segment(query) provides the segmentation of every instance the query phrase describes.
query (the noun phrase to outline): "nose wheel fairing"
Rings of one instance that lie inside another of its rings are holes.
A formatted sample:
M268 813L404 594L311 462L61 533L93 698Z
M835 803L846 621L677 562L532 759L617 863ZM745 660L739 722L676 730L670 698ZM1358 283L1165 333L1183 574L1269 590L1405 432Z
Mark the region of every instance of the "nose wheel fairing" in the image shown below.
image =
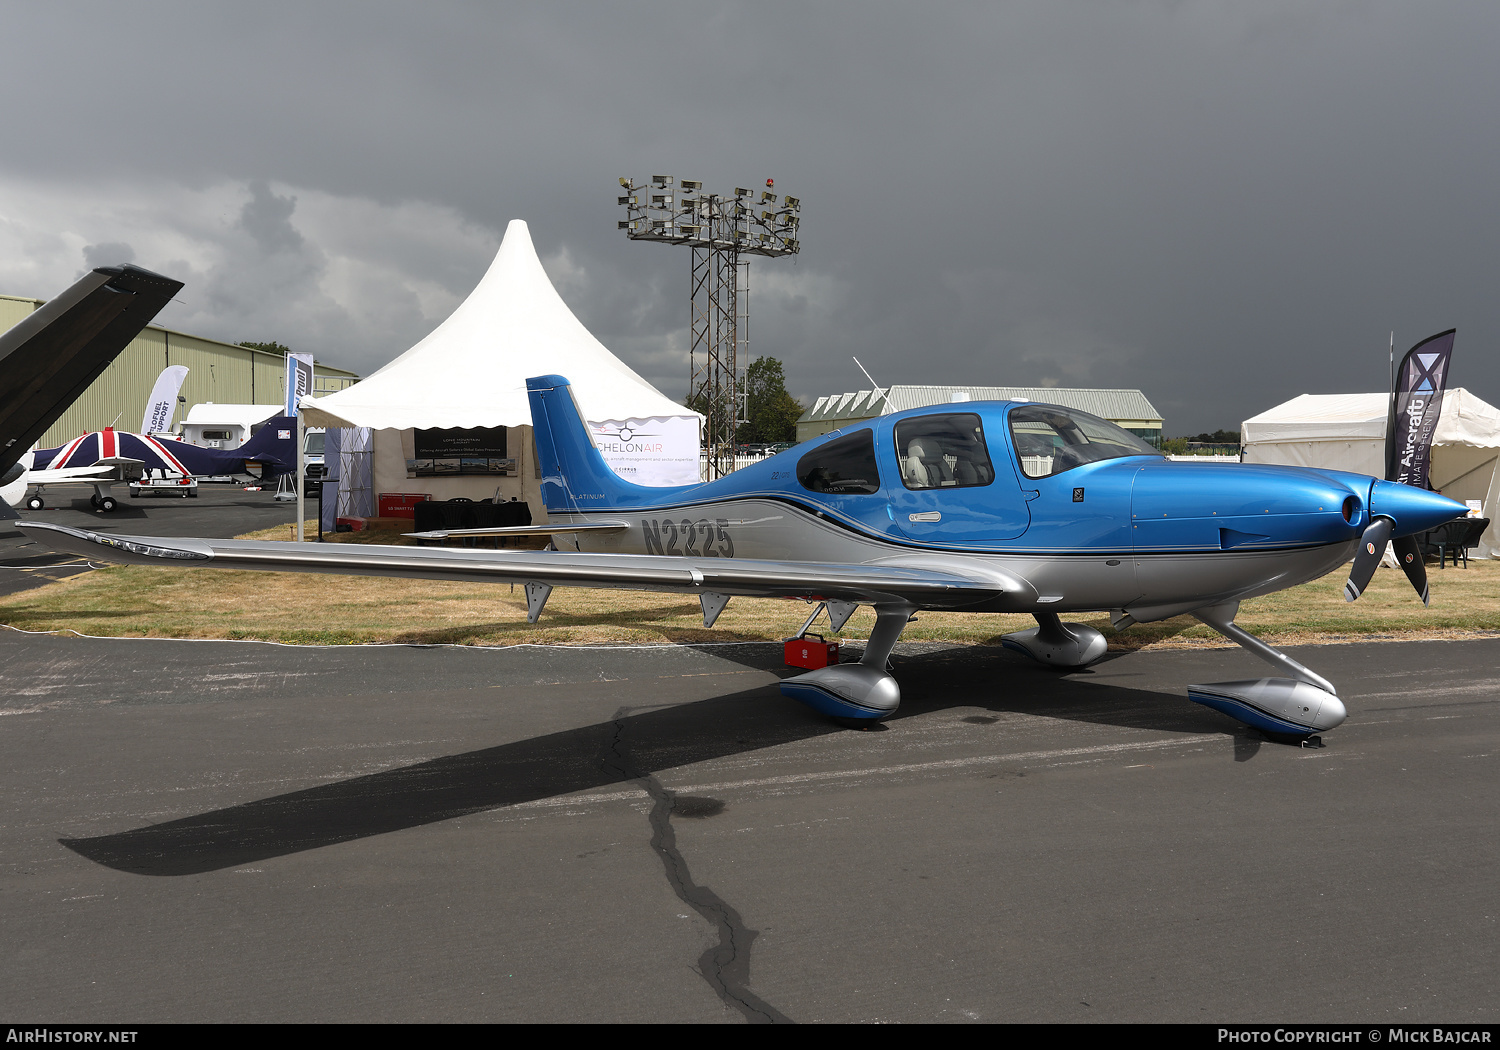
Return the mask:
M1218 710L1232 718L1265 732L1283 735L1303 736L1337 727L1346 719L1346 709L1339 698L1305 682L1279 677L1188 686L1188 697L1194 702Z
M1188 686L1189 699L1266 732L1285 735L1306 736L1337 727L1346 719L1347 713L1332 684L1285 654L1251 635L1233 622L1239 603L1232 601L1193 611L1196 618L1268 663L1293 676L1289 678L1270 678L1192 685Z

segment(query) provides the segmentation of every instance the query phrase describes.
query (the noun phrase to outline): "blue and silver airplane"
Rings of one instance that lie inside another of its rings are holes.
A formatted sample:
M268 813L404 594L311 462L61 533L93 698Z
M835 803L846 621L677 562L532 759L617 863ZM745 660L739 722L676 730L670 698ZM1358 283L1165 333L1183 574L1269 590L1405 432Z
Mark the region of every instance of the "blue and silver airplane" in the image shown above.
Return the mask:
M1429 597L1416 535L1465 513L1465 506L1433 492L1341 471L1251 465L1176 463L1122 428L1078 410L1032 402L974 402L903 411L833 432L712 482L672 488L639 487L618 478L596 450L566 378L547 375L527 380L549 525L426 535L551 533L556 550L492 551L105 535L37 522L17 523L44 545L107 562L524 583L533 623L556 585L697 593L709 627L733 596L773 596L825 603L836 632L859 605L872 605L877 619L860 662L824 667L782 681L782 691L841 721L870 722L896 712L901 690L886 664L905 626L918 610L1030 613L1038 626L1004 636L1005 645L1052 667L1081 669L1105 655L1107 639L1090 625L1063 622L1062 615L1109 610L1115 628L1190 613L1288 676L1189 686L1189 697L1269 733L1304 737L1339 726L1347 714L1333 684L1234 624L1239 602L1321 577L1354 558L1345 597L1359 597L1390 540L1424 604Z

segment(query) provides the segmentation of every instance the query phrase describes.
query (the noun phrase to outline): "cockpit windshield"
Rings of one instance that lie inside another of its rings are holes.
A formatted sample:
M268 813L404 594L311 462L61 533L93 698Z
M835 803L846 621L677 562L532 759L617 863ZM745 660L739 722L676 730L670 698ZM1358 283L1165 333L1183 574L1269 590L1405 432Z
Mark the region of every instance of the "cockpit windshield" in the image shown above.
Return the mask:
M1009 417L1010 426L1022 470L1026 477L1035 479L1052 476L1090 462L1139 455L1162 456L1159 450L1117 425L1079 410L1048 405L1021 405L1012 410Z

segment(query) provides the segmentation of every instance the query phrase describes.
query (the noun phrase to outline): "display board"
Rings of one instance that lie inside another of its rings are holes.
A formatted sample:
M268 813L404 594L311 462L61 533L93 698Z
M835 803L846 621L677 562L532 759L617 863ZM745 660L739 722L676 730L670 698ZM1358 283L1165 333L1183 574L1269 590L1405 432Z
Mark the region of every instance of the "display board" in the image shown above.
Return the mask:
M413 433L414 456L406 461L408 478L468 476L510 476L516 474L516 459L508 454L507 427L491 427L487 428L415 429Z

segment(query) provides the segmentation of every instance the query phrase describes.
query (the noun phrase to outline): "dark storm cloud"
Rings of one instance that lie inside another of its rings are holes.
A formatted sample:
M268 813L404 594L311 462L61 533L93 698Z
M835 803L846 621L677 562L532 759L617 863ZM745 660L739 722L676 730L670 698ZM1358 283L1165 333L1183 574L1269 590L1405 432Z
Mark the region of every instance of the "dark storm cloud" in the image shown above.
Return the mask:
M268 255L280 253L297 253L303 248L304 239L291 223L291 218L296 206L296 197L278 197L271 192L265 180L257 179L250 183L251 198L240 211L238 226L249 235L260 249Z
M109 226L100 187L131 187L135 211L154 201L170 229L177 200L226 193L218 219L196 221L197 331L294 343L366 372L412 343L477 281L507 220L524 217L564 297L605 343L675 397L684 391L689 259L683 250L629 242L615 230L614 177L669 173L723 188L764 182L805 199L803 255L752 263L751 353L781 356L803 396L865 386L849 355L856 353L880 381L1141 386L1180 432L1225 426L1298 393L1381 389L1388 331L1403 344L1456 324L1455 381L1500 401L1494 262L1498 13L1492 5L1144 3L929 5L658 4L636 5L131 5L11 8L7 33L26 42L0 70L0 83L27 114L8 125L0 178L77 187L78 216L46 214L82 239L67 266L76 271L83 245L126 240L153 266L134 227ZM53 232L37 217L12 242L54 251ZM0 237L24 224L0 199Z
M135 253L129 244L117 242L108 242L95 245L87 245L83 250L85 265L89 270L100 267L117 266L135 261Z

